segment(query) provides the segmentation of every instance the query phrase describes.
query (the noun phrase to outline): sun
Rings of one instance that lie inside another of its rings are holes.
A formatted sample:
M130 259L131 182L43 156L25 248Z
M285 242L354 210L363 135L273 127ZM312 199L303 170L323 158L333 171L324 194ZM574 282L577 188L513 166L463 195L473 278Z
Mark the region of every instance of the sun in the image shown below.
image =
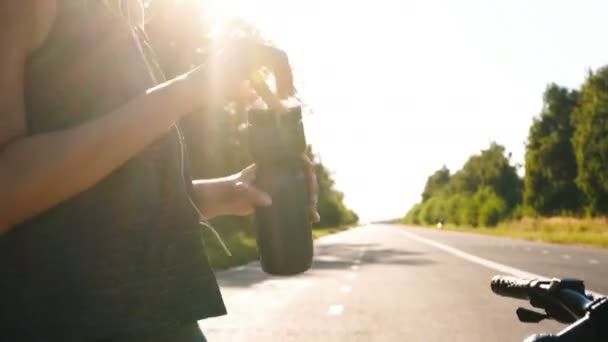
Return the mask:
M254 1L250 0L201 0L209 26L213 33L220 31L230 22L235 19L243 20L252 25L265 35L273 37L279 30L277 18L272 9L277 7L280 3L280 0L258 0Z

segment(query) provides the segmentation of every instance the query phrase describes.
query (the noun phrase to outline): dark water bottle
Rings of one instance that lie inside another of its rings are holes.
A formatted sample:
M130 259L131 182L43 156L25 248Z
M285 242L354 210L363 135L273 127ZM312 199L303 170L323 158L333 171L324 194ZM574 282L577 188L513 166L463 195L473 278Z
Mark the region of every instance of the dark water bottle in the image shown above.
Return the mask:
M263 270L271 275L291 275L305 272L311 267L313 255L312 229L309 214L309 205L307 180L302 168L302 155L307 146L302 121L301 107L293 107L286 113L278 114L272 110L262 109L251 109L248 116L249 124L250 150L257 166L256 175L256 186L269 194L272 199L272 206L257 208L255 213L256 223L257 243Z

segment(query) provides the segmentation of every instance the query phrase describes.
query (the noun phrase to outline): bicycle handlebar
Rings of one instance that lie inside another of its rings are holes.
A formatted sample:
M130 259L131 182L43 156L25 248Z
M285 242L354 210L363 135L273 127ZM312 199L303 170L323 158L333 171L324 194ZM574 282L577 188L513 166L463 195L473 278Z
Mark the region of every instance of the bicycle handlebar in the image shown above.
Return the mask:
M494 276L491 282L491 290L498 295L523 300L529 300L532 306L545 310L544 314L521 308L517 311L520 321L536 323L544 319L553 319L563 323L573 323L556 335L539 335L530 337L526 342L561 342L584 341L590 342L601 341L608 341L608 298L594 299L586 294L583 281L574 279L555 279L551 280L523 279L511 276Z
M534 280L523 279L515 277L509 276L494 276L491 282L491 288L494 293L501 296L509 297L517 299L527 300L529 299L528 294L533 285Z

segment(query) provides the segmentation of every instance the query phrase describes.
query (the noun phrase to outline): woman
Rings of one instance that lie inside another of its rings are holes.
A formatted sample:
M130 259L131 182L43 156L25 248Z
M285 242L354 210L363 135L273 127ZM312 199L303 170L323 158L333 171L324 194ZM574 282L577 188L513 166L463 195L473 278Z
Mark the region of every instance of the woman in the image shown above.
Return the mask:
M290 96L294 91L289 64L283 51L243 41L229 45L204 66L162 84L143 33L142 5L135 0L25 0L0 2L0 162L0 341L204 341L196 320L226 314L223 302L199 237L198 210L207 218L228 214L247 215L258 205L268 205L272 199L252 185L255 175L254 165L238 174L219 179L191 181L185 174L181 137L175 124L182 116L202 108L210 108L231 98L252 72L265 65L277 75L279 96ZM319 219L311 200L311 219ZM312 181L312 167L305 161L305 168ZM311 181L311 198L317 197Z

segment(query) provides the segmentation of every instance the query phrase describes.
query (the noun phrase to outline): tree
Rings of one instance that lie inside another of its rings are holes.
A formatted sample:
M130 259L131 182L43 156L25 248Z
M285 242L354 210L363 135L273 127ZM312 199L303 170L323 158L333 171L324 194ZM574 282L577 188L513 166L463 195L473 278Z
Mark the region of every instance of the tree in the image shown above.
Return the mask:
M572 141L577 163L577 174L576 183L584 194L587 202L587 213L595 215L603 215L608 214L608 173L606 169L608 162L608 67L604 67L595 72L590 72L581 90L579 102L572 115L572 124L576 127Z
M355 212L347 208L343 201L344 201L344 194L341 192L335 189L335 183L329 170L320 162L315 162L314 166L319 188L319 194L318 211L321 217L321 222L319 222L318 226L335 226L345 224L353 224L357 222L359 218ZM309 156L312 160L313 155L311 150L309 147Z
M506 206L505 201L501 198L489 187L483 187L477 191L473 198L474 201L478 210L477 223L482 226L489 227L496 226L506 215Z
M421 224L421 214L422 204L418 203L413 206L408 212L403 221L406 223L411 224Z
M434 174L428 177L424 190L422 194L423 203L429 199L445 188L448 184L450 180L450 170L444 165L441 169L437 170Z
M571 115L577 103L579 95L577 91L561 87L555 84L550 84L544 94L544 106L539 118L535 118L530 129L526 151L526 172L524 180L524 202L526 206L541 215L548 216L568 212L572 213L581 211L582 195L575 182L577 175L577 166L571 139L574 133L574 127L571 120Z
M464 165L462 169L450 176L450 172L445 166L431 175L427 180L422 196L423 202L412 207L404 219L408 223L416 223L433 224L442 218L451 223L457 224L492 226L496 225L500 220L507 218L513 209L518 207L521 202L522 190L522 181L517 174L516 169L510 162L510 155L505 155L505 148L493 142L488 149L482 150L480 154L471 156Z
M458 225L466 223L464 219L463 210L470 198L463 194L452 194L448 199L446 205L445 221Z
M479 154L470 157L461 170L457 172L451 177L450 186L451 193L464 193L473 194L483 187L486 186L490 187L499 197L503 199L509 210L521 202L522 181L517 174L516 168L510 164L509 156L505 156L505 147L496 143L491 143L490 147Z
M422 223L429 224L436 224L443 215L444 207L443 199L439 197L432 197L427 201L423 203L421 208L420 215L420 219Z

